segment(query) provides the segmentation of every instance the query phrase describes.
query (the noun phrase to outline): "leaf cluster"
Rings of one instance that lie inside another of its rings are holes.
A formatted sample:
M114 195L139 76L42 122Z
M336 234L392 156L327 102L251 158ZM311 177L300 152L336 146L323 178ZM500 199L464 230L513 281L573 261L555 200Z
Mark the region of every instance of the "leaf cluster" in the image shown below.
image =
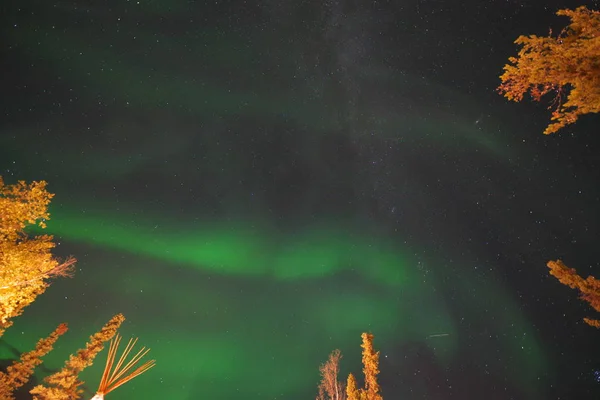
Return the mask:
M549 109L553 110L550 125L545 129L544 134L554 133L567 125L575 123L581 115L600 112L600 12L581 7L574 10L562 9L556 15L569 17L572 22L555 37L551 33L546 38L534 35L517 37L515 43L521 47L517 56L509 58L509 64L504 66L504 72L500 77L502 83L496 90L511 101L520 102L527 93L534 101L541 101L542 97L549 95L553 96Z

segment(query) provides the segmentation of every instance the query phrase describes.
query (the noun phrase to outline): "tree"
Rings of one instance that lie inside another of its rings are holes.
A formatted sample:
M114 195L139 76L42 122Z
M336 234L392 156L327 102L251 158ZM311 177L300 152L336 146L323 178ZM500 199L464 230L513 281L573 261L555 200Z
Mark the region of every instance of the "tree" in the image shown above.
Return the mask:
M96 356L103 348L105 342L112 339L115 335L117 330L125 319L123 315L119 314L111 319L100 331L90 337L90 339L85 348L79 350L75 355L71 355L61 370L49 376L44 379L46 385L39 385L32 389L31 393L35 395L38 400L61 400L78 399L82 393L79 387L84 383L78 379L79 374L86 368L92 365L93 361Z
M363 348L362 355L363 370L365 381L365 387L364 391L366 394L366 400L380 400L383 398L379 394L380 389L377 380L377 376L380 372L378 368L379 360L379 352L375 352L373 346L373 335L369 333L362 333L362 342L361 347Z
M549 126L544 131L545 135L554 133L569 124L575 123L581 115L600 112L600 12L588 9L583 6L575 10L563 9L558 11L556 15L569 17L572 22L554 38L550 30L549 37L527 36L519 36L514 43L522 46L517 57L509 57L509 64L504 66L504 72L500 77L502 84L496 89L510 101L521 102L527 92L533 100L540 101L543 96L551 93L554 97L548 109L554 108Z
M550 269L550 274L557 278L561 283L571 288L579 290L581 299L587 302L598 312L600 312L600 281L592 276L589 276L585 279L578 275L575 269L569 268L560 260L550 261L546 264ZM587 318L583 320L589 325L600 329L600 320Z
M350 373L347 380L347 385L346 390L347 396L347 400L360 400L361 398L361 393L357 387L356 379L352 373Z
M379 357L379 352L375 352L372 343L374 336L369 333L362 333L362 356L363 370L365 382L365 388L358 388L354 375L350 373L348 377L345 392L346 396L346 400L382 400L382 396L379 393L380 389L377 381ZM341 352L335 349L330 355L329 359L325 364L321 365L320 370L322 378L319 388L319 394L316 400L325 400L327 395L329 399L344 399L342 386L337 380L337 376L339 372L339 362L341 358Z
M321 381L318 387L319 391L319 395L317 396L317 400L345 400L346 398L344 384L338 381L339 367L339 363L342 356L340 350L336 348L329 356L327 362L321 365L319 369L321 376Z
M43 235L31 237L26 234L25 229L27 225L36 224L45 229L45 221L49 219L47 208L53 195L46 191L46 182L42 181L29 184L21 181L14 185L5 185L0 175L0 336L12 323L11 319L21 314L24 308L33 302L37 296L43 293L48 285L48 279L59 276L70 276L76 260L71 257L64 261L60 261L51 254L51 250L55 247L52 235Z

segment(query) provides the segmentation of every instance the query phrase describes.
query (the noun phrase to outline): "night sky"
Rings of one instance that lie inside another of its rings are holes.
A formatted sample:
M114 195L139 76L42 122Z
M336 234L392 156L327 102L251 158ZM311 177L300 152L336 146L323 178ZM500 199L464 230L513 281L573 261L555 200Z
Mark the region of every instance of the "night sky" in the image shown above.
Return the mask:
M45 368L56 369L113 315L121 311L128 319L121 330L125 337L138 336L157 361L155 368L109 395L109 399L311 399L317 394L318 367L336 347L342 350L342 381L350 371L361 377L360 333L370 330L381 353L380 381L385 399L591 399L600 396L600 331L583 324L582 317L594 315L573 291L549 276L546 261L559 258L583 275L600 275L599 225L596 212L600 206L599 115L587 116L551 137L541 134L551 116L544 103L510 103L495 92L504 63L518 51L513 42L519 34L546 35L551 27L557 33L569 20L553 15L557 9L585 5L598 10L598 1L479 0L317 1L267 0L263 1L117 0L92 1L4 0L0 6L1 66L0 172L6 182L46 180L54 197L48 231L56 236L58 255L78 257L76 277L56 281L7 332L0 346L2 358L15 357L8 349L29 350L61 322L68 322L71 328L46 359ZM82 377L93 392L99 381L105 354Z

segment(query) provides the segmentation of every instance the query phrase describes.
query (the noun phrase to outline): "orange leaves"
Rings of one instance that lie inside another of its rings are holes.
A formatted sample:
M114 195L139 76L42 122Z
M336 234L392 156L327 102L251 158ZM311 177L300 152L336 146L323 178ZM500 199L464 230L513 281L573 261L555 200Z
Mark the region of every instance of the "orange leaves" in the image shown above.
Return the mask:
M61 324L46 338L39 340L34 350L22 355L20 361L15 361L12 365L8 367L6 373L0 373L0 398L4 399L8 399L12 398L12 393L27 382L33 373L35 367L42 362L41 358L51 351L54 344L60 336L64 334L68 329L66 324Z
M546 264L550 269L550 274L557 278L561 283L571 288L579 290L581 299L589 303L596 311L600 312L600 281L592 276L590 276L585 279L578 275L575 269L569 268L560 260L550 261ZM598 320L588 318L584 318L584 321L589 325L600 329L600 321Z
M600 30L600 20L598 17L599 12L597 11L587 9L584 5L574 10L565 9L559 10L556 14L560 16L565 16L570 18L572 22L567 29L571 31L581 38L589 39L598 38L598 34ZM564 41L574 40L574 36L566 36Z
M588 318L583 318L584 322L589 325L593 327L600 328L600 320L596 320Z
M380 372L378 368L379 360L379 352L375 352L372 343L374 336L369 333L362 333L362 342L361 346L363 349L362 353L363 371L365 379L365 387L364 391L366 395L366 400L380 400L383 398L379 394L380 389L377 380L377 376Z
M509 57L509 64L504 66L504 72L500 77L502 82L496 90L510 101L521 102L527 92L535 101L540 101L543 96L553 93L554 97L549 108L554 108L551 119L552 123L545 129L544 134L551 134L570 124L575 123L581 115L600 112L600 12L580 7L575 10L560 10L556 14L569 17L572 23L556 37L521 36L514 42L521 47L517 57ZM566 102L562 97L567 94Z
M5 185L1 176L0 178L0 238L4 239L4 237L13 238L17 235L22 233L27 224L38 224L43 228L46 226L44 220L50 218L47 209L53 195L46 191L46 182L42 181L29 184L21 181L14 185Z
M347 396L347 400L360 400L360 391L358 390L356 380L353 374L350 373L347 380L347 386L346 390Z
M37 296L44 292L47 286L47 279L56 276L69 276L75 261L74 257L62 262L52 256L51 250L55 247L52 236L44 235L29 237L24 231L28 224L36 224L45 228L45 222L49 217L47 208L53 195L47 192L45 181L28 184L22 181L12 185L6 185L0 176L0 335L12 324L11 319L21 314L24 308L33 302Z

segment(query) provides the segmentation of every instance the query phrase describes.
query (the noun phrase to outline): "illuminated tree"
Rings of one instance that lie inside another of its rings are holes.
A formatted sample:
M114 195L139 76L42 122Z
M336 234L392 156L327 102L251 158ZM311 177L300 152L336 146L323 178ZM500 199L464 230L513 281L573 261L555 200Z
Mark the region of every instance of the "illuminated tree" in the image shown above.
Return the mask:
M363 370L365 381L365 387L364 391L366 394L366 400L380 400L383 398L379 394L380 389L377 380L377 376L380 372L378 368L379 360L379 352L375 352L373 346L373 335L369 333L362 333L362 342L361 346L363 349L362 354Z
M554 133L569 124L575 123L581 115L600 112L600 12L580 7L575 10L564 9L558 11L557 15L570 17L571 23L554 38L550 30L549 37L527 36L519 36L515 43L522 46L517 57L509 57L510 64L504 65L504 72L500 77L502 82L497 90L508 99L517 102L521 101L527 92L534 101L540 101L543 96L550 93L554 97L549 109L553 108L551 122L545 130L545 134Z
M96 356L104 347L104 342L112 339L115 335L119 327L125 319L123 315L119 314L111 319L100 331L90 337L89 341L84 349L80 349L75 355L71 355L61 370L49 376L44 379L48 386L38 385L30 392L36 395L40 400L51 399L77 399L81 393L79 386L83 383L78 379L78 375L86 368L92 365L93 361Z
M360 400L361 396L361 393L357 387L356 379L352 373L350 373L347 380L347 385L346 390L347 396L347 400Z
M55 246L51 235L29 236L24 232L27 225L35 224L45 229L45 221L49 219L47 208L53 195L47 192L46 185L44 181L27 184L21 181L14 185L5 185L0 176L0 336L12 323L11 319L21 314L24 308L33 302L35 298L46 290L49 278L60 276L69 276L76 260L72 257L62 262L52 256L51 251Z
M346 395L343 383L338 381L339 367L339 363L342 356L340 350L336 349L329 356L329 358L326 363L322 364L319 369L321 376L321 381L318 387L319 391L319 395L317 396L317 400L346 400Z
M589 303L596 311L600 312L600 281L592 276L589 276L585 279L578 275L575 269L569 268L560 260L550 261L546 264L550 269L550 274L554 276L563 284L571 288L579 290L581 299ZM600 329L600 320L587 318L583 320L589 325Z
M346 390L346 400L382 400L382 397L379 393L380 389L377 381L379 358L379 352L375 352L372 343L374 336L369 333L362 333L362 356L363 370L365 382L365 388L358 388L354 375L350 373L347 379ZM339 361L342 355L338 349L331 353L327 363L323 364L320 368L322 379L319 388L319 394L316 400L322 400L327 398L332 399L344 399L343 395L343 389L340 390L341 385L337 380L337 375L339 371Z

